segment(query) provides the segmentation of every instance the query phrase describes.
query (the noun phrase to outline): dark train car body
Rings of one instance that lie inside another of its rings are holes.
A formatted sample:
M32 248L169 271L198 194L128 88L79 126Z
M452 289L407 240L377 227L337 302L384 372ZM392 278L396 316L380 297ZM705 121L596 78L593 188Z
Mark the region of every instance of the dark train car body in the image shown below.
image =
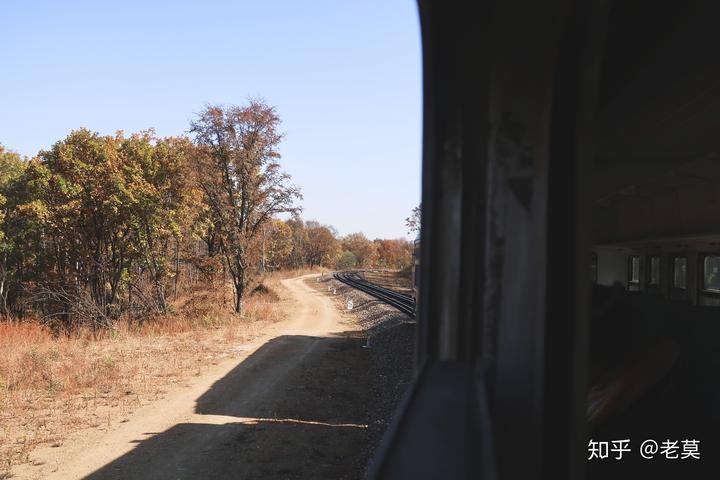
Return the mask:
M715 2L624 1L501 1L419 0L424 64L423 184L416 380L375 461L369 477L399 479L449 478L458 479L712 478L719 474L710 451L699 465L712 473L700 476L693 463L631 462L612 468L588 461L588 436L594 433L588 422L588 359L595 340L590 335L592 281L600 285L622 284L624 291L645 293L653 302L638 301L627 323L655 312L702 311L702 318L681 327L709 322L720 297L720 187L719 164L720 72L717 27L719 5ZM691 328L685 337L712 352L715 340ZM706 378L720 378L720 372L707 371ZM642 438L633 438L635 454Z
M418 304L419 296L420 274L420 239L418 238L413 241L413 268L412 272L413 292L413 297L415 301L416 305L416 310Z

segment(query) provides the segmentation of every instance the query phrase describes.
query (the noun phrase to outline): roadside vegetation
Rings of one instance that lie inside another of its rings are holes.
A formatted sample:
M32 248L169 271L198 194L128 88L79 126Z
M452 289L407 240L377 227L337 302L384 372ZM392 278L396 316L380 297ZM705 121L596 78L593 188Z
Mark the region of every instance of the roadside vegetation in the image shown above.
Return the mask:
M249 294L242 315L235 315L232 290L230 284L200 286L169 304L173 311L140 324L123 318L110 330L93 331L90 327L79 328L72 332L59 335L41 321L0 321L0 468L0 479L9 476L12 466L28 462L33 448L61 446L72 433L86 428L109 429L123 422L138 408L162 398L173 388L184 385L189 380L223 359L238 355L241 346L259 336L268 325L284 319L287 309L279 280L291 272L265 274L262 278L262 287Z
M411 247L406 240L367 239L361 232L339 238L333 227L300 219L300 192L279 164L280 120L274 108L254 99L242 107L207 106L189 126L192 137L160 138L150 131L127 135L103 136L81 128L28 161L0 146L0 316L12 321L36 320L60 334L88 328L95 332L114 330L121 319L140 324L171 312L176 299L193 294L196 286L227 279L232 282L235 312L241 315L248 288L262 272L320 266L339 269L376 267L405 268L411 263Z
M237 346L259 335L264 327L283 318L285 310L280 279L326 269L383 268L405 270L411 265L411 244L403 239L368 239L360 232L341 237L333 227L301 218L301 191L279 165L280 119L274 108L256 99L241 107L207 106L191 123L188 137L161 138L151 131L106 136L80 128L29 160L0 145L0 479L8 475L13 465L26 462L33 447L61 445L70 433L86 428L109 428L141 406L162 397L174 385L179 385L221 359L237 353Z

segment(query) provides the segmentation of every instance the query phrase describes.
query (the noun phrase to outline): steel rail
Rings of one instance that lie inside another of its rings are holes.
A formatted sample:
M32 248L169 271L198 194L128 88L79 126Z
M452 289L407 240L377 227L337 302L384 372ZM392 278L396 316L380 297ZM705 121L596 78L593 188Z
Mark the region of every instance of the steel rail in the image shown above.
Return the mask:
M354 272L350 273L345 273L341 274L348 278L352 281L357 282L367 287L397 299L402 302L409 303L414 303L413 297L410 295L400 293L388 288L380 286L366 280L357 273Z
M414 319L415 313L415 304L414 300L410 295L402 294L386 288L373 284L362 279L356 273L342 273L338 272L334 274L334 278L350 286L366 293L387 303L396 308L403 313Z

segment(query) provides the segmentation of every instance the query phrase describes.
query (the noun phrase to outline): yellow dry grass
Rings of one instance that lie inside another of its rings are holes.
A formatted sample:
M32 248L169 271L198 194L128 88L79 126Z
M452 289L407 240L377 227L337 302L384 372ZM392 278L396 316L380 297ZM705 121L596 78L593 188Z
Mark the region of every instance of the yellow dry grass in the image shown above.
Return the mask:
M264 327L283 318L280 280L304 272L285 272L266 276L263 281L271 293L248 296L241 317L232 313L232 297L226 288L206 288L192 292L173 302L174 313L148 320L142 324L126 321L120 322L116 330L97 335L82 331L66 336L55 336L50 330L36 322L0 322L0 479L7 477L12 466L29 461L29 455L33 448L42 445L59 446L69 434L85 428L108 428L112 420L122 420L139 407L163 397L169 387L184 383L190 377L201 373L204 368L238 352L234 347L259 335Z
M412 292L412 269L407 269L405 270L381 270L367 271L363 272L363 275L366 280L370 282L402 293L411 294Z

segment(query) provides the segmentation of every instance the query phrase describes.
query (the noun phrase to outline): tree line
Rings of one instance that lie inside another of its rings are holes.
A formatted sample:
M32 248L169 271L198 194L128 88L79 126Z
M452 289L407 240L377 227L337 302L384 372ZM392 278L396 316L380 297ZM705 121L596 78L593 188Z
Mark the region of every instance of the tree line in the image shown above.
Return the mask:
M85 129L76 130L30 160L0 146L0 315L6 318L38 317L60 329L111 327L122 316L141 322L155 314L165 313L180 290L227 279L232 281L236 312L241 313L248 284L263 271L309 267L347 268L377 266L399 268L410 266L411 245L403 240L369 240L359 233L339 238L334 228L300 218L301 191L279 165L280 119L275 109L256 99L242 106L208 106L190 123L190 136L159 138L152 130L131 134L100 135Z

